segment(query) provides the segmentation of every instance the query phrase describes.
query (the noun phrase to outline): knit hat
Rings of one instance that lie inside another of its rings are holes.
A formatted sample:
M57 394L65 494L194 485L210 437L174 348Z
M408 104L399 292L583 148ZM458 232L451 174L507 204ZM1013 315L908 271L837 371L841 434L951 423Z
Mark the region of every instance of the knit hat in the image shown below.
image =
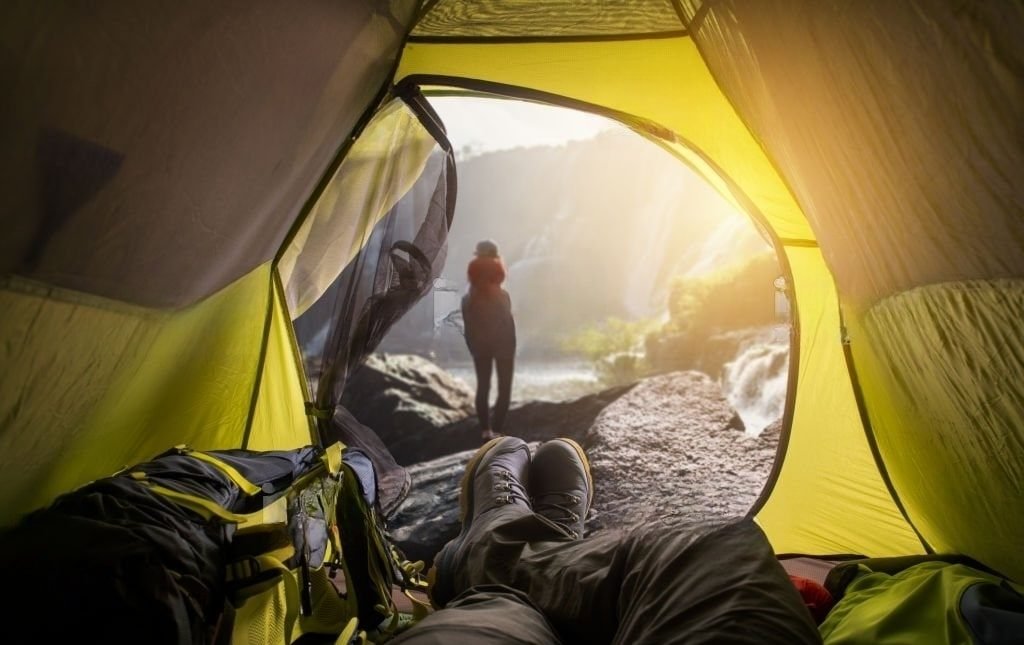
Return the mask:
M491 240L482 240L476 246L475 255L483 257L498 257L499 254L497 244Z

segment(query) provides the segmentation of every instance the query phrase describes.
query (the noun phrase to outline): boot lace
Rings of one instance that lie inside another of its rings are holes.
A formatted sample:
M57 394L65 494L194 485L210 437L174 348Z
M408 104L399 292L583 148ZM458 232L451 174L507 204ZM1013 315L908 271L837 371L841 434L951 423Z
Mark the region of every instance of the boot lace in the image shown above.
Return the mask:
M577 511L582 500L578 495L562 492L553 491L535 497L533 501L535 512L542 514L569 532L574 539L580 537L577 531L573 528L581 519Z
M496 469L496 476L497 480L494 484L493 489L499 493L495 497L495 501L500 504L512 504L518 501L529 505L530 501L525 489L520 481L509 471L502 469Z

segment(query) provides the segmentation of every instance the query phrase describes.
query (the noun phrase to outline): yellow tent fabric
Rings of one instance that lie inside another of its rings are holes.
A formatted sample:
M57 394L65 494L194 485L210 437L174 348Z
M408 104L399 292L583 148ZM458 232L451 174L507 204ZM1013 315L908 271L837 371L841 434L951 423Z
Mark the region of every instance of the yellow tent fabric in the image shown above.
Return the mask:
M1024 580L1024 562L1019 547L1024 528L1023 514L1012 512L1024 497L1024 383L1024 347L1020 333L1024 311L1024 284L1020 279L939 284L916 289L882 300L862 316L851 319L851 336L874 341L852 343L865 397L872 402L871 419L885 463L909 511L923 535L938 551L967 553L1017 580Z
M355 0L326 4L309 1L286 7L259 0L240 9L187 0L167 8L102 1L86 9L62 2L10 3L0 8L1 78L6 88L0 168L9 181L0 199L4 233L0 240L0 448L3 452L0 525L7 525L61 493L185 442L199 449L297 447L311 442L311 427L304 408L304 381L290 336L290 315L275 283L272 262L321 177L381 94L417 5L413 0L397 0L380 9Z
M786 248L792 271L799 324L799 354L793 417L780 474L757 518L777 550L795 553L861 553L875 556L922 553L922 544L895 507L868 446L844 360L838 304L832 279L817 248Z
M267 263L199 304L174 313L133 307L91 296L14 281L0 292L4 315L0 320L6 374L17 374L17 379L5 378L0 392L0 418L4 418L4 431L0 436L0 454L4 455L4 485L0 494L1 520L5 525L72 488L185 442L199 450L241 446L258 375L265 325L271 296L270 267Z

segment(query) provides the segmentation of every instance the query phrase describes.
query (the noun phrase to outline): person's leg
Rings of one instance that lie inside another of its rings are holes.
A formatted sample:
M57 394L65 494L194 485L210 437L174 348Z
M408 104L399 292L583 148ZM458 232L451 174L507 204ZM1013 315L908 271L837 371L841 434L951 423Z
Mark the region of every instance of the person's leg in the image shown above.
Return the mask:
M498 393L494 411L492 429L497 433L501 433L505 419L510 405L512 385L514 372L514 355L496 358Z
M820 643L820 637L807 611L759 528L748 520L722 526L679 527L643 526L624 534L604 533L594 538L554 544L532 542L523 547L513 569L510 585L530 596L565 641L596 643Z
M479 349L473 353L473 359L476 376L476 392L475 405L481 432L485 435L491 431L489 408L489 395L493 360L493 354Z
M620 625L614 643L654 642L661 643L727 643L772 644L821 643L820 636L808 612L761 530L752 521L744 520L705 532L675 531L668 529L633 533L625 546L626 553L619 606Z
M462 529L459 535L444 546L434 560L434 566L428 574L431 585L430 597L435 607L443 607L456 596L474 586L490 584L510 584L512 571L527 541L565 538L565 533L550 521L533 513L527 494L531 458L529 448L523 440L515 437L499 437L488 442L477 451L468 463L460 485L460 506Z
M552 442L551 451L542 447L535 458L542 463L529 472L531 492L543 489L538 506L512 505L493 509L477 518L463 535L444 549L449 577L448 598L475 584L503 583L527 594L565 641L597 643L620 642L739 642L816 643L820 640L810 617L760 529L750 521L713 525L639 527L627 533L608 532L585 540L572 540L566 535L580 528L569 523L573 515L585 516L590 472L584 455L567 442Z
M512 644L535 645L554 645L561 642L544 616L525 594L505 586L489 585L471 588L450 602L447 607L430 615L390 642L405 645L448 645L460 643L469 643L487 645Z
M586 578L594 574L593 568L581 567L573 570L574 547L582 543L572 537L582 534L582 523L591 502L592 479L581 447L568 440L550 441L537 450L540 469L531 468L525 452L526 444L518 438L505 437L480 449L468 465L462 484L461 499L471 499L470 508L486 512L468 514L462 534L444 547L436 560L435 583L430 595L435 606L442 606L457 594L475 585L490 584L508 585L542 599L546 611L552 609L567 622L576 618L587 621L586 629L581 642L607 642L616 627L612 585L597 589ZM491 455L499 449L519 456L512 467L504 466L533 494L539 495L535 509L526 503L480 506L479 499L485 502L492 497L492 483L504 480L493 475L499 457ZM579 596L591 591L609 592L600 604L594 594ZM608 553L614 554L614 540L606 540ZM593 601L593 617L585 611ZM569 608L558 606L558 602L571 603ZM567 630L570 635L579 636L582 632ZM524 567L523 560L528 557L533 560Z
M527 594L547 617L560 636L568 642L607 643L820 643L814 624L759 529L749 521L717 528L640 527L626 534L610 532L586 540L552 541L530 539L539 532L521 518L501 526L499 540L503 554L484 538L467 558L467 569L478 571L504 566L503 574L511 586Z

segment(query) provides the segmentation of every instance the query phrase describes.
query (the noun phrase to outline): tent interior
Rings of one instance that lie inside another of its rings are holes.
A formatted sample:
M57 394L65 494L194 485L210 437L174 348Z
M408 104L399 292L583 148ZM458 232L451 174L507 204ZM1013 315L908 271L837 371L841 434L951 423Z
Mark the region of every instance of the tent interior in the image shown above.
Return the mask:
M787 277L793 328L789 390L779 451L769 484L751 512L777 553L829 557L958 554L1015 583L1024 583L1024 350L1024 138L1024 7L1019 3L653 0L610 3L561 0L248 3L242 6L189 1L174 3L13 3L0 10L4 122L0 307L1 523L9 525L68 491L183 443L200 450L284 450L322 442L348 376L410 302L423 295L444 261L444 239L456 197L455 158L429 102L430 93L502 96L564 106L613 118L672 153L750 217L772 243ZM315 379L302 367L292 323L308 312L335 320Z

